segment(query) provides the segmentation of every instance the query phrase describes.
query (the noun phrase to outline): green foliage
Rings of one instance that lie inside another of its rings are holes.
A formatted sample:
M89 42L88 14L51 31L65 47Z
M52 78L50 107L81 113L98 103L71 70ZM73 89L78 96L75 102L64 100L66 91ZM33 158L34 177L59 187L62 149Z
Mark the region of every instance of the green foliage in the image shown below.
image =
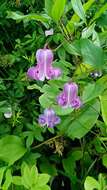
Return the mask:
M33 190L38 190L36 189L40 190L44 189L46 190L50 190L50 188L47 184L49 180L50 176L47 174L39 174L37 169L34 164L31 168L25 163L23 163L22 168L22 176L13 176L12 181L13 184L17 185L21 185L22 187L22 184L25 188Z
M52 15L53 19L57 22L61 17L63 13L66 1L67 0L55 0L54 4L52 8Z
M67 189L66 182L70 189L77 190L106 190L107 186L107 177L106 173L107 163L107 4L106 0L47 0L43 1L37 0L14 0L16 1L1 0L0 3L0 91L0 189L5 190L25 190L29 189L34 190ZM61 69L62 73L60 77L50 80L41 81L37 80L32 80L26 75L28 68L38 65L35 55L38 49L42 49L47 47L52 50L54 56L52 66ZM58 95L63 91L64 84L70 82L75 82L78 86L78 95L83 105L78 110L71 107L65 108L58 105L57 100ZM43 127L38 124L39 115L43 113L45 108L52 108L57 116L61 118L61 122L53 128ZM53 34L46 35L45 31L53 28Z
M97 101L93 103L91 103L91 107L89 103L77 116L73 122L71 122L71 125L69 122L69 126L66 132L67 136L69 136L71 138L82 138L87 132L91 130L91 129L95 124L99 115L100 107L100 105L98 101Z
M72 1L71 0L72 6L76 14L85 22L86 22L85 14L82 4L81 0L75 1L77 0L73 0Z
M17 136L7 135L9 136L6 136L0 139L0 160L2 160L6 162L10 165L11 165L16 161L19 159L25 154L26 150L20 138Z

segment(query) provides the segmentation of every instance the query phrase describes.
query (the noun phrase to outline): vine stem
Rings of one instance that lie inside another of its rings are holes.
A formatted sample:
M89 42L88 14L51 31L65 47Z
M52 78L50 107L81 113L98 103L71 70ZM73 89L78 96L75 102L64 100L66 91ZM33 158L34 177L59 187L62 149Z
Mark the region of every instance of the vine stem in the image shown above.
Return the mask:
M36 149L54 140L60 137L62 137L62 135L58 135L56 136L51 138L45 141L44 142L37 145L33 147L32 146L32 150Z

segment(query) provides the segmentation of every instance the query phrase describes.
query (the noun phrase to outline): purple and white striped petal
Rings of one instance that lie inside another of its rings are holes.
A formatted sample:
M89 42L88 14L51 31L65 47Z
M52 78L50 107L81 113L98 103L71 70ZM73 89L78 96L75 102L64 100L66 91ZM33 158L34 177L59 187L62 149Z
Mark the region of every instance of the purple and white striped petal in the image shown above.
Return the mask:
M74 109L77 109L81 107L82 105L82 103L79 96L77 97L76 98L72 100L71 104Z
M67 82L64 86L63 92L59 94L59 96L57 98L57 103L61 106L65 108L71 107L75 109L77 109L81 106L81 102L79 97L78 96L78 87L76 83L70 82L68 84Z
M49 80L50 79L56 78L60 76L61 74L61 70L58 68L54 68L52 67L53 57L53 53L50 49L44 48L45 49L41 49L37 50L36 57L37 61L37 65L34 67L29 68L27 74L30 78L37 80L44 81L45 79L45 78Z
M27 72L27 76L32 79L37 80L39 79L39 70L38 66L34 67L30 67Z
M42 113L39 117L39 120L38 121L41 126L43 126L47 125L47 127L53 128L53 127L61 122L60 118L55 114L54 110L50 108L51 109L45 109L43 115Z

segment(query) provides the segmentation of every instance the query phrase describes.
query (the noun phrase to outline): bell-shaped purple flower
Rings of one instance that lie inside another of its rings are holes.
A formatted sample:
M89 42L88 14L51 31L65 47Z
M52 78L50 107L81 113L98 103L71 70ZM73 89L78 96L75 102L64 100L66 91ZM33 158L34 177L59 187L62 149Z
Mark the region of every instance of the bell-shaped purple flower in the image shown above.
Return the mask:
M63 92L59 94L59 96L57 98L57 103L61 106L65 108L71 107L75 109L78 109L82 104L80 99L78 95L78 87L76 83L70 82L68 84L67 82L64 86Z
M27 74L29 78L37 80L44 81L46 77L46 79L51 79L59 77L61 74L61 70L58 68L53 68L52 66L53 58L53 54L51 50L46 48L42 49L37 50L36 54L37 64L36 66L29 68Z
M41 126L43 126L47 125L47 127L52 128L56 125L60 123L61 122L60 118L56 115L53 109L49 108L50 109L45 109L43 114L40 115L38 121Z

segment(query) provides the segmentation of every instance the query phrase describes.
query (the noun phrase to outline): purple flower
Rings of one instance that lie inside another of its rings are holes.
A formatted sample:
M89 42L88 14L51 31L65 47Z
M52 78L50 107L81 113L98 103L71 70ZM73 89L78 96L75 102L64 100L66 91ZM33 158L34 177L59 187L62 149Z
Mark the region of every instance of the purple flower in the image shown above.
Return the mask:
M53 58L53 54L51 50L46 48L42 49L37 50L36 54L37 64L37 65L28 69L27 74L29 78L36 80L44 81L46 77L46 79L51 79L59 77L61 74L61 70L58 68L53 68L52 66Z
M70 82L68 84L67 82L64 86L63 92L59 94L59 96L57 98L57 103L61 106L65 108L71 107L75 109L81 108L80 107L82 104L80 99L78 95L78 87L76 83Z
M41 126L43 126L48 125L46 126L52 128L53 127L61 122L60 118L55 114L54 110L50 108L51 109L45 109L43 114L40 115L38 121Z

